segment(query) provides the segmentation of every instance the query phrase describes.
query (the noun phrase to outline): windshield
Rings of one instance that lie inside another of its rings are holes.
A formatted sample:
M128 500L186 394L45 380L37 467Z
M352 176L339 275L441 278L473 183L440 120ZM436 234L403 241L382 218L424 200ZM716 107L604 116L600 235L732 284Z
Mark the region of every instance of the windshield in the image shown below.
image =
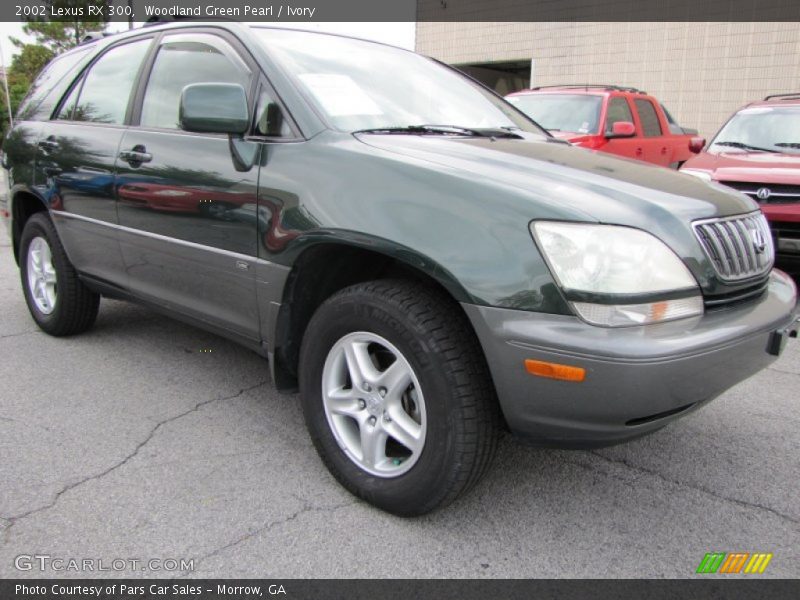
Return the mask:
M297 81L300 88L334 128L350 132L368 129L403 128L424 125L448 126L469 129L509 129L543 133L537 126L499 98L462 75L428 58L403 50L375 43L322 34L261 28L253 28L255 33L278 62Z
M587 134L598 133L602 96L570 94L555 94L547 93L512 96L507 99L548 131L560 131Z
M711 147L719 151L740 151L744 152L755 151L800 154L800 107L785 106L781 107L759 106L744 109L731 118L714 139Z

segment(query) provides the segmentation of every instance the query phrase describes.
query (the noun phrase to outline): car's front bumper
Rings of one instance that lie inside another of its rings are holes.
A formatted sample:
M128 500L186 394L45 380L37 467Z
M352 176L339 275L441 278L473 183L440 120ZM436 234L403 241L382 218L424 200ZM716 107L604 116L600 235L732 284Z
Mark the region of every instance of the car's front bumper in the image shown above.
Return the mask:
M601 446L617 443L649 433L706 402L767 366L777 358L772 352L798 327L797 290L790 277L774 270L765 293L759 299L738 306L713 310L700 317L653 325L624 328L604 328L588 325L575 317L464 304L483 347L506 420L512 432L538 444L571 447ZM584 382L561 381L530 375L524 367L527 359L580 367L587 371Z

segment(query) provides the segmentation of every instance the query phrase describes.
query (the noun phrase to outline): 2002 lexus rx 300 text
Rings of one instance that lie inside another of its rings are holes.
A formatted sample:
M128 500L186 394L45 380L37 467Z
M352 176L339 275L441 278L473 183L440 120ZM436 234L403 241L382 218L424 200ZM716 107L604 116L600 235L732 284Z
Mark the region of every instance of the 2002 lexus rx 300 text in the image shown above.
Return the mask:
M81 45L50 63L33 87L3 148L10 188L0 207L6 215L30 313L43 330L58 337L83 332L95 321L100 295L135 300L243 343L266 357L279 390L299 389L309 433L326 466L347 489L381 508L402 515L418 515L447 504L475 484L490 463L501 425L536 443L575 447L611 444L649 433L700 406L771 363L797 328L795 284L773 266L772 237L756 203L740 193L692 177L579 149L554 139L504 100L454 70L412 52L349 38L228 23L183 23L157 25Z

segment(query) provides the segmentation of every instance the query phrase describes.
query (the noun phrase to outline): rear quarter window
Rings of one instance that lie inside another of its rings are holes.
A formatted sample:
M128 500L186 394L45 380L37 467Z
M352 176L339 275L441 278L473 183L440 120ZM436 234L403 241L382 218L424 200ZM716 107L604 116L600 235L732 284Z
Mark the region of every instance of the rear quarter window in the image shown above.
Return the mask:
M79 65L82 65L89 56L94 44L76 49L65 54L56 57L48 63L33 83L26 97L18 109L17 118L21 120L47 120L61 97L68 88L77 73Z

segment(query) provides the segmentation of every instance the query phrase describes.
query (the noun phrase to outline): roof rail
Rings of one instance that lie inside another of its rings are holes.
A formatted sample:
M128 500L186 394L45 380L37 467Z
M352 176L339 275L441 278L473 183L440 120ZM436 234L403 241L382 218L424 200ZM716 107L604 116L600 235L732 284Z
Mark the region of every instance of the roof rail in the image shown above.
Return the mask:
M174 21L179 20L182 18L179 16L168 15L160 16L155 15L146 19L146 20L142 25L142 27L147 27L165 23L176 22Z
M97 31L86 33L79 43L78 45L81 45L93 42L114 35L114 32Z
M142 25L142 27L147 27L169 23L192 21L206 21L213 22L217 21L230 22L238 22L240 21L231 17L218 16L214 17L210 16L183 15L177 14L175 15L164 15L160 16L154 15L148 18Z
M766 96L763 100L768 101L774 99L800 99L800 91L795 93L790 93L774 94Z
M551 88L561 88L576 89L581 88L585 89L594 88L598 88L617 91L625 91L635 93L646 94L647 92L634 87L626 86L622 86L611 84L560 84L556 85L552 85L536 86L529 89L533 90L537 90Z

